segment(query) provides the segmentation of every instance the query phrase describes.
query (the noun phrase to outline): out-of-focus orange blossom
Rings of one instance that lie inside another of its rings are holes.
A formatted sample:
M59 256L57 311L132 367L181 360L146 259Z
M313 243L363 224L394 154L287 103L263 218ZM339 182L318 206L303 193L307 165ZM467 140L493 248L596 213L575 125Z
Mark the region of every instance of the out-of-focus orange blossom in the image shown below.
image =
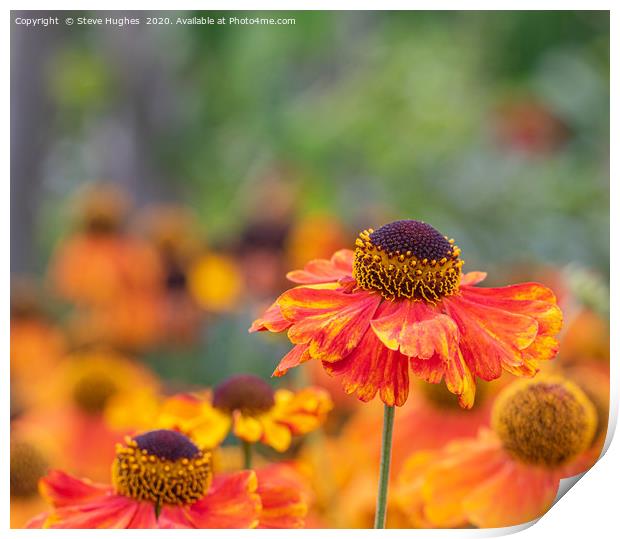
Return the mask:
M57 296L44 296L33 279L13 288L11 318L11 524L20 528L35 515L51 510L32 486L51 469L109 484L116 443L124 444L125 437L161 429L188 436L203 449L213 451L210 462L215 476L242 474L246 480L242 490L254 501L260 498L265 512L246 522L259 527L305 526L315 528L371 528L376 504L383 408L378 400L366 404L342 391L341 379L329 375L320 361L310 361L286 387L277 379L250 384L252 389L267 386L266 400L249 402L217 398L219 382L231 375L226 347L217 342L218 360L213 363L209 330L223 320L249 319L269 297L276 297L288 286L283 280L286 269L303 266L308 259L326 258L351 239L339 218L326 213L303 213L295 201L296 186L287 184L291 170L277 168L256 183L266 190L247 205L273 208L261 213L251 210L247 219L224 240L207 236L193 211L184 205L147 205L133 209L123 191L105 184L92 185L73 200L73 228L60 239L45 274ZM545 502L551 490L540 486L557 478L512 460L489 427L498 393L516 380L511 374L489 383L476 379L477 393L472 410L463 410L445 385L412 380L408 387L408 401L396 411L387 522L389 528L483 525L517 517L519 512L491 512L492 496L477 497L475 510L440 506L439 497L445 484L452 504L460 504L459 486L500 480L486 464L509 467L521 490ZM569 463L575 473L593 465L603 448L609 411L609 324L605 317L584 306L566 283L563 270L552 265L529 263L500 269L494 281L538 281L552 288L566 316L557 360L541 363L542 375L559 377L578 386L592 404L598 423L588 447ZM175 375L177 351L197 353L205 364L195 378ZM251 473L239 472L244 466L243 442L254 444ZM83 485L55 472L44 480L45 485ZM295 273L303 277L327 267L319 264ZM314 291L331 285L316 282L302 285ZM148 365L159 371L159 361L167 374L160 380ZM453 468L452 462L461 458L472 465ZM326 265L340 271L337 256ZM153 524L149 510L137 516ZM547 147L544 137L531 148ZM280 343L274 336L260 344ZM158 524L180 523L172 518Z

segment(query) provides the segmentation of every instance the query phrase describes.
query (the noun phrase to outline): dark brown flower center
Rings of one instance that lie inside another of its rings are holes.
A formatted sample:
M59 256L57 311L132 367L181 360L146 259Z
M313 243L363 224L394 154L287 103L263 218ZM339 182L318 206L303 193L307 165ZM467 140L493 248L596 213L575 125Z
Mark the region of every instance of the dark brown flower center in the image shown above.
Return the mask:
M460 249L454 245L454 241L442 235L430 225L416 220L402 220L390 223L376 230L371 229L363 231L357 238L353 271L355 279L360 287L367 290L377 290L387 299L405 298L435 303L443 297L451 295L458 291L461 269L463 262L459 259Z
M213 406L221 410L230 413L237 409L249 415L258 415L267 411L274 406L274 390L270 385L258 376L250 375L236 375L229 378L217 386L214 391L213 400Z
M156 504L186 505L194 503L203 497L209 488L212 478L210 462L211 453L204 453L187 437L179 432L168 430L157 430L144 433L133 438L126 438L125 445L117 444L117 455L113 467L113 482L118 493L140 501L151 501Z

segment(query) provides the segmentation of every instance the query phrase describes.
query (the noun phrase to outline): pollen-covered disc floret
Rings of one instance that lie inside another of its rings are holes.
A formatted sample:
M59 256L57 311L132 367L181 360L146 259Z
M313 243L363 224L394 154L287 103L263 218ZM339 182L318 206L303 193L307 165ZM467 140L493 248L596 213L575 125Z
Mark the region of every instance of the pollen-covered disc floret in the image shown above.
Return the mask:
M356 247L353 268L353 274L359 286L366 290L378 290L385 299L405 298L435 303L443 297L453 295L458 291L461 269L463 261L459 259L460 249L454 244L454 240L442 235L431 226L423 222L414 220L402 220L390 223L376 230L370 229L361 232L355 243Z
M595 408L581 389L576 384L559 377L551 377L534 380L523 380L512 384L499 395L493 409L492 425L502 442L505 449L518 459L529 464L556 467L570 460L589 447L595 431L597 421Z
M150 501L156 504L187 505L194 503L203 497L209 488L212 477L210 461L211 454L202 452L189 438L179 432L168 430L154 430L125 440L125 445L118 444L116 451L117 455L113 467L113 480L117 493L140 501Z
M241 374L232 376L224 381L215 388L212 402L214 407L222 411L229 413L238 410L247 415L259 415L266 412L272 408L275 404L273 388L260 377L252 375Z

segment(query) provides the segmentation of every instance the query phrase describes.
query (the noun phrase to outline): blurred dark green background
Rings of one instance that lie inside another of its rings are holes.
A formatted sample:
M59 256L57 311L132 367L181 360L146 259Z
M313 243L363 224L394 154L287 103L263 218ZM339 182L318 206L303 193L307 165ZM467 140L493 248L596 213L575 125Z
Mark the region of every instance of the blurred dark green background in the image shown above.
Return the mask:
M294 26L145 26L144 18L158 13L100 12L90 16L140 16L144 23L136 27L53 27L34 29L12 25L12 216L11 266L14 272L42 272L56 240L67 230L67 198L83 181L107 180L123 184L140 207L158 201L178 201L195 209L211 245L223 246L270 207L252 205L266 173L275 168L285 170L283 180L295 185L297 213L324 211L338 216L351 231L351 244L357 230L397 218L423 219L457 240L470 271L526 261L582 265L609 279L609 16L607 12L502 12L286 12L271 16L296 18ZM261 364L268 375L278 354L258 337L243 337L251 314L241 318L217 320L229 329L210 338L209 357L234 356L230 361L243 364L264 345L274 359ZM171 19L208 13L166 12ZM236 349L230 354L230 336L234 334ZM232 14L209 12L216 17Z

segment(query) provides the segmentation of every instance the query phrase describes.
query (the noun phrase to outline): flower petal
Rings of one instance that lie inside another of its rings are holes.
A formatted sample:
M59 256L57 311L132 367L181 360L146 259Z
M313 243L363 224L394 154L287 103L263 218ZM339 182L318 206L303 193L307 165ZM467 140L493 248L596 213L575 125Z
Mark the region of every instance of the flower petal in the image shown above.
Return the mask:
M559 480L555 474L547 470L521 465L512 461L507 461L502 468L464 498L463 509L470 523L479 527L506 527L525 523L540 517L550 508L557 493L559 485Z
M469 272L461 275L460 285L461 287L466 286L472 286L481 282L488 276L486 272L475 271L473 272Z
M330 260L322 259L313 260L307 263L303 270L297 270L287 273L287 278L291 281L302 284L314 284L328 282L335 282L344 277L351 277L354 254L352 250L344 249L338 251L332 256Z
M233 431L236 437L249 442L258 442L263 434L263 427L260 421L256 418L248 415L244 415L241 411L235 410L233 413Z
M410 358L410 364L413 374L426 382L435 384L441 382L441 381L445 373L446 362L438 355L436 354L428 359Z
M316 429L324 422L327 415L333 408L333 403L328 391L319 387L309 387L296 392L280 389L275 392L275 405L271 415L278 422L287 426L293 434L306 434Z
M139 504L130 523L128 524L127 528L134 529L153 529L158 528L158 524L155 512L155 508L152 503L144 502Z
M282 316L276 300L263 314L263 315L254 321L248 331L252 333L259 331L281 332L290 327L291 323Z
M553 359L559 350L559 343L556 337L562 326L562 312L556 303L556 299L552 291L545 286L535 283L524 283L500 288L473 288L463 291L463 296L472 301L500 309L506 310L534 318L538 324L538 333L534 341L521 353L525 363L506 369L515 374L521 376L531 376L538 371L539 361Z
M464 510L463 503L464 498L483 481L502 467L506 461L507 457L497 439L490 434L481 438L461 440L453 442L440 452L438 457L425 472L422 492L425 504L425 516L438 527L454 527L461 526L467 523L467 516Z
M278 377L285 375L290 368L294 368L311 359L307 344L301 344L293 347L282 359L274 371L272 375Z
M217 446L224 440L231 428L231 420L230 416L214 408L211 404L210 394L178 394L167 399L162 403L157 423L158 428L162 428L178 430L188 435L202 447L213 448Z
M261 468L256 471L258 479L258 490L262 503L262 509L258 528L285 529L303 528L305 524L305 517L308 511L308 505L305 493L308 487L299 475L292 467L285 464L274 464Z
M286 426L275 421L271 415L272 414L266 414L258 418L262 427L262 431L261 442L275 449L280 452L286 451L290 446L292 438L291 430Z
M398 350L406 356L424 359L429 359L436 353L442 358L446 360L455 354L458 342L458 329L454 321L431 306L419 301L403 300L392 304L392 306L384 310L386 314L371 321L372 328L382 342L392 350Z
M187 517L194 527L199 528L226 529L254 528L258 525L261 508L261 501L257 491L257 478L254 471L243 471L231 474L223 474L215 477L212 485L206 495L200 500L188 508L186 513Z
M457 324L460 334L459 348L468 367L477 375L485 380L492 380L500 376L503 368L509 370L510 368L522 366L524 362L522 351L532 344L538 332L538 323L534 318L472 302L464 297L457 296L443 299L444 308Z
M94 500L105 496L111 492L111 487L107 485L94 483L87 479L80 479L60 470L52 470L43 478L39 481L39 490L42 496L55 507L60 507L82 503Z
M44 527L49 528L76 529L89 529L93 528L110 529L124 529L129 526L138 508L139 503L128 497L116 495L106 495L93 501L60 507L53 512L45 523Z
M365 292L345 293L337 290L299 287L284 293L278 301L283 316L294 323L288 333L290 341L296 344L309 344L309 354L314 358L331 362L340 360L356 348L367 329L370 321L381 301L381 297L377 294Z
M367 402L373 399L378 391L383 402L391 406L401 406L406 402L409 390L408 359L398 352L388 349L376 336L373 331L368 330L357 348L342 360L334 363L323 362L323 366L329 374L342 377L342 385L347 393L356 393L358 399Z
M463 296L471 301L534 318L539 323L539 332L543 334L554 335L558 333L562 326L562 314L557 304L555 296L550 289L537 283L523 283L520 284L497 288L487 288L471 287L462 291Z

